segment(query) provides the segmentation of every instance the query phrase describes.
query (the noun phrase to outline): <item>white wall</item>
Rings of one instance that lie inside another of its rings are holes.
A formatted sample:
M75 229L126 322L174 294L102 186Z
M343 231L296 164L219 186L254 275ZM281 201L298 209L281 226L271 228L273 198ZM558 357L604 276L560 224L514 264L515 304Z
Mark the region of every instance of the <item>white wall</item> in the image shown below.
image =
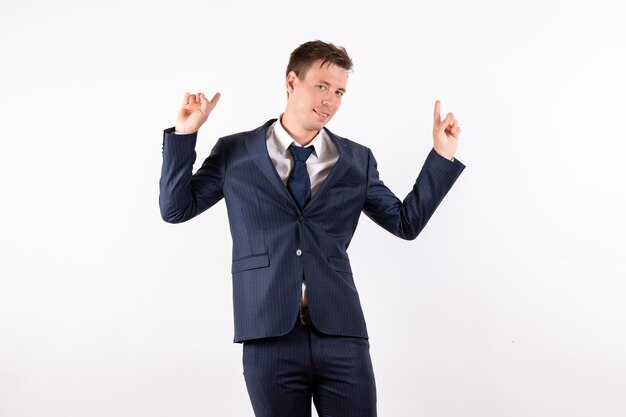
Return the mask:
M363 218L349 251L369 326L381 416L574 417L626 415L626 278L624 217L626 60L624 50L626 5L620 1L568 2L564 1L310 2L268 1L106 2L4 0L0 5L0 141L0 211L0 417L69 417L252 416L242 375L240 345L233 345L230 270L230 236L223 202L185 225L168 225L160 219L157 203L163 129L172 126L184 91L222 92L222 99L198 138L199 165L219 136L256 127L285 109L284 71L290 51L305 41L318 38L346 46L356 63L342 107L328 128L374 149L383 179L401 198L407 193L431 147L432 103L441 98L444 112L454 111L463 129L457 157L468 166L417 241L402 242Z

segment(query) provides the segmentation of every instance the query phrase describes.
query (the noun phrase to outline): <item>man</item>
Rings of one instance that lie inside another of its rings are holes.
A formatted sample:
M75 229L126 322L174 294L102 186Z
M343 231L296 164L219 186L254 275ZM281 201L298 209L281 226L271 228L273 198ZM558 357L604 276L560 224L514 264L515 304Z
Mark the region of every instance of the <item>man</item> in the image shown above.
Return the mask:
M174 128L166 129L164 133L160 204L163 220L173 223L186 221L225 198L233 241L232 262L235 342L242 342L245 381L256 416L302 417L311 415L311 398L321 417L376 416L376 394L366 327L347 252L361 212L392 233L404 239L415 239L464 168L463 164L454 159L460 128L451 112L441 121L439 100L435 104L433 134L434 144L412 190L402 202L380 181L375 159L368 148L334 134L325 127L340 107L352 62L344 48L318 41L301 44L291 55L286 74L287 107L278 120L271 120L254 130L220 138L200 169L192 176L197 132L219 100L219 92L209 102L203 93L186 94Z

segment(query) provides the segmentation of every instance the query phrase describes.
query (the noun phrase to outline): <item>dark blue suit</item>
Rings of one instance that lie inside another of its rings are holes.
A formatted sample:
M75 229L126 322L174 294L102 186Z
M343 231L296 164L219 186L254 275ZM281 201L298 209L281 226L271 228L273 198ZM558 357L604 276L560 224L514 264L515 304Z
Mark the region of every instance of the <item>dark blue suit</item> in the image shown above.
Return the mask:
M353 278L347 250L362 212L391 233L404 239L415 239L465 167L458 161L449 161L431 150L411 191L402 202L380 181L375 159L368 148L327 131L339 153L339 159L317 192L301 211L277 173L268 155L266 144L266 130L275 120L271 120L257 129L220 138L200 169L192 176L192 166L196 157L195 150L196 134L174 136L171 128L164 132L162 175L160 183L160 206L163 219L174 224L193 218L225 197L233 242L232 267L235 334L234 341L239 342L284 335L292 331L299 310L302 276L306 279L308 300L311 319L316 329L323 334L361 338L369 337Z

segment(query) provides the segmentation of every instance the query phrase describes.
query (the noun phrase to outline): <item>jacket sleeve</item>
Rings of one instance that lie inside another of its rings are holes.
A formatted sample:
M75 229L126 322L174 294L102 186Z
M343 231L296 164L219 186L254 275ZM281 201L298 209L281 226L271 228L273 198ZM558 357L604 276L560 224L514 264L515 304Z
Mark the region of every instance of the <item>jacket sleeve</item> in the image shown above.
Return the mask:
M181 223L194 217L211 207L223 198L223 188L225 168L224 148L222 139L218 140L211 153L197 172L192 175L193 165L196 159L195 145L197 138L197 133L181 135L173 133L174 127L164 130L163 147L163 159L160 183L160 191L159 202L162 219L169 223Z
M465 167L459 160L451 161L439 155L433 148L428 155L420 173L412 189L402 202L390 191L380 179L375 158L370 149L368 157L367 194L363 210L366 215L376 223L391 233L403 239L411 240L417 237Z

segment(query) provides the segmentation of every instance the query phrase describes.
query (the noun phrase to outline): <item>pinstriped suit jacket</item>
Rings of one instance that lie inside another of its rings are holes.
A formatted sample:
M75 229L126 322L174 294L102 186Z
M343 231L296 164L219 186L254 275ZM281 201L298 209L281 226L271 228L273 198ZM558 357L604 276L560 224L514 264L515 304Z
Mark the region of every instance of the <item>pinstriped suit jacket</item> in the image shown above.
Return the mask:
M465 167L458 161L449 161L431 150L413 188L402 202L380 181L375 159L368 148L327 131L340 155L336 164L318 190L301 212L280 178L268 155L266 144L266 131L275 119L254 130L220 138L200 169L192 175L197 134L173 135L173 128L164 130L163 157L159 200L162 217L166 222L177 223L191 219L224 198L226 203L233 243L232 252L232 266L235 342L286 334L293 328L298 313L302 276L306 279L310 316L316 327L323 333L368 338L367 330L358 295L354 282L347 250L362 212L388 231L403 239L415 239Z

